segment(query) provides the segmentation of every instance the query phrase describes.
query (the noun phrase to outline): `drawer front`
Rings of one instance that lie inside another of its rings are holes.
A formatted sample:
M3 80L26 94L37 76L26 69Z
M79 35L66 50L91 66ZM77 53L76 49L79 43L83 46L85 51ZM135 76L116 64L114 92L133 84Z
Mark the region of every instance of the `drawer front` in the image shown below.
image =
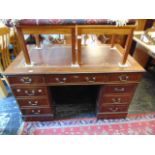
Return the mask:
M29 87L21 88L17 88L13 87L12 90L15 96L42 96L47 94L47 89L44 87L31 87L33 88Z
M115 73L117 74L113 73L115 74L107 74L106 79L108 82L119 82L123 83L128 82L139 82L142 76L142 73L136 74L138 73L117 73L119 74Z
M22 109L22 107L29 107L32 106L30 107L34 106L32 107L45 106L50 106L50 104L48 100L49 99L44 98L46 99L17 99L18 103Z
M92 75L88 74L83 74L79 75L79 74L77 75L50 75L46 76L46 81L47 83L58 84L74 83L94 83L101 82L105 82L105 76L102 74L98 75L100 74L93 74L95 75L91 74Z
M128 110L128 106L126 105L103 105L99 106L99 111L102 112L116 113L119 112L127 112Z
M14 76L10 77L12 76L8 77L8 79L10 84L22 84L26 85L31 84L43 84L44 82L44 76L40 75L41 76L37 75L32 75L30 76L25 75L21 76L16 76L12 77Z
M103 103L110 104L129 104L132 98L132 95L123 95L125 96L119 95L103 95L103 97L101 96L99 103L100 104L105 104Z
M23 121L52 121L54 119L52 114L48 115L41 115L37 116L39 115L29 116L23 116L21 117L25 120Z
M23 115L35 115L48 114L52 114L52 110L49 106L49 108L37 108L25 109L21 109Z
M135 91L136 87L136 85L134 84L130 85L108 85L103 87L103 92L108 94L109 93L118 93L116 94L123 93L133 93Z
M122 118L126 118L127 117L127 113L111 114L109 114L105 113L107 114L103 113L98 113L97 116L98 119L113 119Z

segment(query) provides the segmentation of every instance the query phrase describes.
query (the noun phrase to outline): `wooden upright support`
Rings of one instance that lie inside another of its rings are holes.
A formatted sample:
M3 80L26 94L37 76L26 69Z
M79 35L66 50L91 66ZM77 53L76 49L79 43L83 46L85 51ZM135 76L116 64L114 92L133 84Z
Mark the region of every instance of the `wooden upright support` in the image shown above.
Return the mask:
M22 32L21 28L17 27L19 28L16 28L17 33L19 40L20 45L23 51L24 56L26 64L29 65L31 64L31 62L27 47L26 48L26 44L24 38L24 34Z
M132 43L133 31L134 30L133 28L127 38L127 40L125 46L125 50L122 61L122 65L124 65L126 63L127 59L130 49Z
M82 51L81 47L82 49L81 44L81 38L82 40L81 35L81 31L82 30L78 29L77 37L77 41L78 53L78 63L80 66L82 62L81 61L81 49ZM81 36L78 36L79 35Z
M72 35L71 33L72 37L72 64L75 65L76 63L76 28L72 28Z
M112 35L111 42L111 46L113 49L114 46L116 35Z
M145 24L146 26L147 19L137 19L136 22L136 30L137 30L141 31L145 29Z
M36 34L34 35L37 48L41 47L40 46L40 41L39 36L40 35Z

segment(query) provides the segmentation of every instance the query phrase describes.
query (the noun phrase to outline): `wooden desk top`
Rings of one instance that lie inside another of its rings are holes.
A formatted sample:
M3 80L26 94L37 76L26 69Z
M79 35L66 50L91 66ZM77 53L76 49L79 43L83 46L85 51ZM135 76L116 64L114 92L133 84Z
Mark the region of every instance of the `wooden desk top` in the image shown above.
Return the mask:
M79 67L73 67L71 63L71 46L67 45L55 45L39 49L35 49L34 46L29 47L29 49L30 57L33 63L34 63L33 66L25 66L25 62L22 51L6 70L4 73L6 75L28 74L59 74L86 73L108 73L129 72L144 72L144 70L130 55L128 58L127 65L129 66L125 67L120 67L119 64L121 61L122 57L122 53L117 49L121 49L118 45L113 48L107 45L103 46L104 45L96 46L83 46L82 49L82 65Z

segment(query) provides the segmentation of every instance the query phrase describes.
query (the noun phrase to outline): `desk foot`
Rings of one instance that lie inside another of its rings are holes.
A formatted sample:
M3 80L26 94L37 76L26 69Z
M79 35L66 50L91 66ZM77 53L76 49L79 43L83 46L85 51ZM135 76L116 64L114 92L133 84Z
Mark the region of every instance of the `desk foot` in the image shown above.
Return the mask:
M42 47L37 47L36 45L35 49L42 49Z
M34 62L31 62L31 64L26 64L26 62L24 66L27 67L33 67L34 66Z
M126 63L127 64L123 64L119 63L118 66L123 68L128 67L130 66Z
M80 65L78 64L72 64L71 67L80 67Z

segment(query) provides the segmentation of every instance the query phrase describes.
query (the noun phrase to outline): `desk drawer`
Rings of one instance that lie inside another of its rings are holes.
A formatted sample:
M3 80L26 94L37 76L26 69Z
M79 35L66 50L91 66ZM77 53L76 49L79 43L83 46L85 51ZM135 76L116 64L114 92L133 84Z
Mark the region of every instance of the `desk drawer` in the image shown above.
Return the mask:
M34 115L47 114L52 114L52 110L49 106L49 108L37 108L25 109L21 109L23 115Z
M20 88L22 87L19 88L13 87L12 90L14 94L14 95L18 97L19 96L40 96L47 95L47 88L45 87L34 87L30 88L32 87L28 87Z
M101 105L102 104L106 104L104 103L109 104L129 104L131 100L133 95L132 94L128 95L103 95L103 97L101 96L99 105L100 104Z
M12 84L22 84L26 85L33 84L43 84L44 82L44 76L40 75L29 75L31 76L27 75L22 75L24 76L12 76L8 77L9 83Z
M116 113L118 114L114 113L113 114L109 113L98 113L97 116L98 119L112 119L125 118L127 117L127 113Z
M50 104L48 100L49 99L43 98L44 99L39 99L35 98L37 99L17 99L18 103L19 104L21 108L26 107L30 107L31 105L31 107L46 106L50 106Z
M106 105L102 104L104 105L99 106L99 111L102 112L108 112L112 113L123 112L127 112L128 110L128 105L110 105L104 104Z
M107 94L114 93L120 94L121 93L133 93L135 90L137 85L133 84L127 85L122 84L124 85L111 85L103 86L104 88L103 87L103 92Z
M54 119L52 114L47 114L49 115L36 115L30 116L24 115L26 116L23 115L22 117L24 121L52 121Z
M115 73L113 74L112 72L111 74L107 74L106 80L109 82L119 82L123 83L128 82L139 82L142 76L142 73L137 74L139 73L117 73L119 74Z
M59 84L74 83L92 83L105 82L105 76L102 74L79 74L77 75L50 75L46 76L46 82L48 83Z

